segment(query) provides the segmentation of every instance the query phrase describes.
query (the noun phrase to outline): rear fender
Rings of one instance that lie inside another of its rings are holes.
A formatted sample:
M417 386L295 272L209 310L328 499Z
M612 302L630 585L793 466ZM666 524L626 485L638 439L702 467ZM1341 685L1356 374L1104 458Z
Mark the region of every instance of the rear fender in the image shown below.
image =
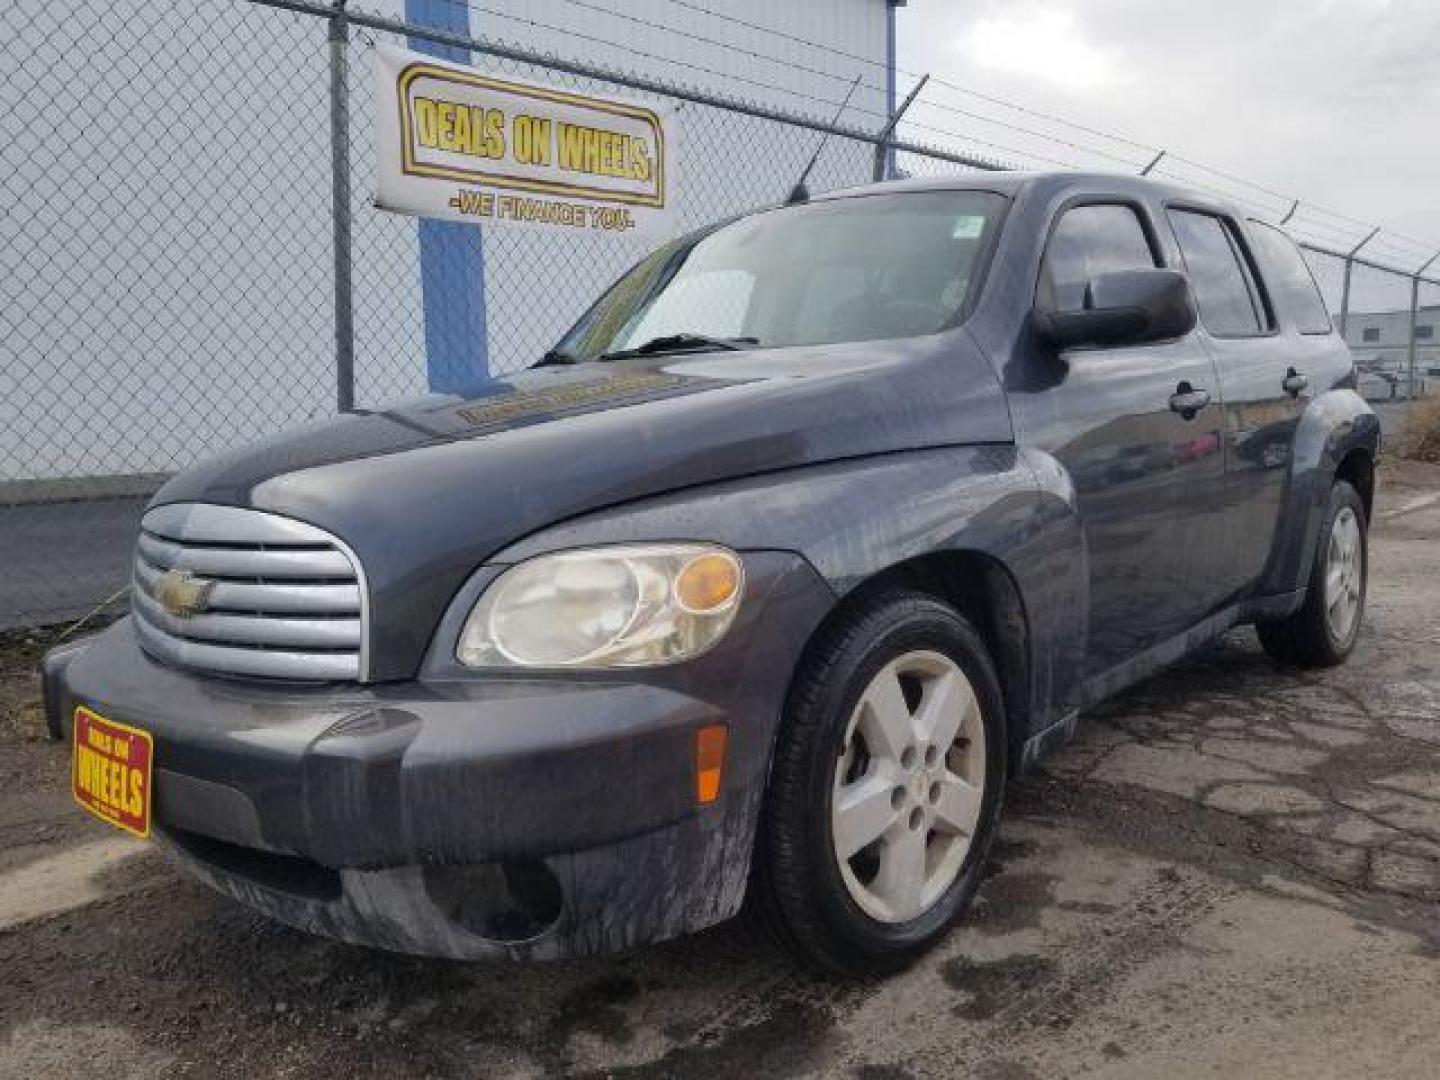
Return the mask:
M1354 449L1366 451L1373 462L1378 460L1381 440L1380 422L1371 408L1353 389L1334 389L1317 396L1302 414L1293 443L1286 499L1265 579L1264 595L1295 593L1307 586L1324 514L1338 467Z

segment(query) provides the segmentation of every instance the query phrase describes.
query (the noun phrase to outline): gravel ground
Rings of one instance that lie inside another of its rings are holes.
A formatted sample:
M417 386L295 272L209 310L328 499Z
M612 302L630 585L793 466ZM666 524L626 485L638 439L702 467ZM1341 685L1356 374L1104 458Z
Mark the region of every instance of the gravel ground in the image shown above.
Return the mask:
M865 1080L964 1075L1000 1080L1065 1077L1434 1077L1440 1049L1440 595L1440 468L1405 465L1387 470L1373 539L1371 600L1360 648L1345 668L1317 674L1277 669L1244 630L1087 715L1075 743L1016 786L993 868L970 919L931 957L901 978L860 986L811 979L735 925L618 958L528 967L415 961L314 939L262 921L181 877L153 850L88 819L69 802L66 749L44 741L32 663L45 643L11 639L0 652L0 1074L7 1077L298 1076L847 1076Z

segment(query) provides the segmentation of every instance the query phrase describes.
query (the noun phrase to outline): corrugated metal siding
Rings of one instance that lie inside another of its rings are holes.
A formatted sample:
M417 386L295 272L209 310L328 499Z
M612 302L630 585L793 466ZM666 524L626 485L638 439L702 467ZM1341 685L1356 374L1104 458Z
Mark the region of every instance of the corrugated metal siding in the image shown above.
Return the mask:
M696 0L692 8L666 0L633 0L627 3L586 0L587 8L562 0L487 0L483 10L472 10L472 31L576 57L792 109L829 116L856 74L876 87L858 89L853 102L860 109L884 112L885 69L791 41L798 37L884 65L886 60L887 0ZM567 27L571 36L557 40L554 32L529 23ZM737 20L783 32L773 35L730 20ZM708 8L714 15L703 14L695 8ZM622 42L619 48L601 41Z
M6 246L0 297L25 319L0 345L0 448L0 480L170 470L334 409L325 27L321 21L227 0L179 5L113 0L99 19L43 17L45 0L18 0L0 26L65 28L32 47L56 54L52 70L0 129L35 165L10 219L47 238L43 266L20 243ZM876 61L870 65L663 0L585 0L606 12L562 0L475 0L473 33L827 118L857 73L874 86L856 94L856 108L882 114L887 22L886 0L694 0L697 6ZM424 391L426 366L415 224L369 209L373 100L365 33L357 32L352 53L357 398L367 406ZM533 362L600 289L653 242L555 239L494 230L485 234L492 371ZM687 106L680 152L682 225L689 227L782 197L820 137ZM29 121L39 101L69 97L91 101L85 136ZM353 8L400 18L404 0L351 0ZM185 122L203 128L214 109L217 145L182 137ZM833 146L825 158L860 157L856 147ZM856 111L852 122L877 129L881 119ZM671 26L708 43L633 19Z

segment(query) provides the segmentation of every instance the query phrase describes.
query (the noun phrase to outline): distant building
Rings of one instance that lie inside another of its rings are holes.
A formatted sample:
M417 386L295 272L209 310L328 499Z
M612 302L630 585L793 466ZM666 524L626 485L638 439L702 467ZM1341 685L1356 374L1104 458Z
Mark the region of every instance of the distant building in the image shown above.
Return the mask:
M1388 311L1351 313L1347 321L1346 337L1362 373L1362 392L1369 398L1404 396L1408 378L1411 314L1408 309ZM1415 374L1418 394L1440 390L1440 305L1418 308L1415 319Z

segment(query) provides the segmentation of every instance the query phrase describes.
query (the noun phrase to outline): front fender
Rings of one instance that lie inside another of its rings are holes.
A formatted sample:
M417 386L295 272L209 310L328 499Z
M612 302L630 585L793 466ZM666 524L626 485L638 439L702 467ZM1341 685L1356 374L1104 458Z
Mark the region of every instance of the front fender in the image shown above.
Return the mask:
M1381 443L1380 421L1369 405L1351 388L1329 390L1312 400L1300 418L1293 442L1285 503L1269 567L1266 572L1264 594L1271 595L1295 592L1307 586L1326 505L1339 466L1352 451L1359 449L1369 453L1372 463L1378 460Z
M1086 638L1088 580L1084 544L1068 476L1051 459L1008 445L981 445L887 454L753 476L742 480L691 488L592 514L541 531L501 551L491 563L514 563L548 552L589 545L637 541L704 540L722 543L739 551L786 550L802 554L840 599L874 575L917 557L950 552L980 553L1002 566L1017 590L1027 624L1029 684L1027 727L1032 734L1072 711L1077 702Z

